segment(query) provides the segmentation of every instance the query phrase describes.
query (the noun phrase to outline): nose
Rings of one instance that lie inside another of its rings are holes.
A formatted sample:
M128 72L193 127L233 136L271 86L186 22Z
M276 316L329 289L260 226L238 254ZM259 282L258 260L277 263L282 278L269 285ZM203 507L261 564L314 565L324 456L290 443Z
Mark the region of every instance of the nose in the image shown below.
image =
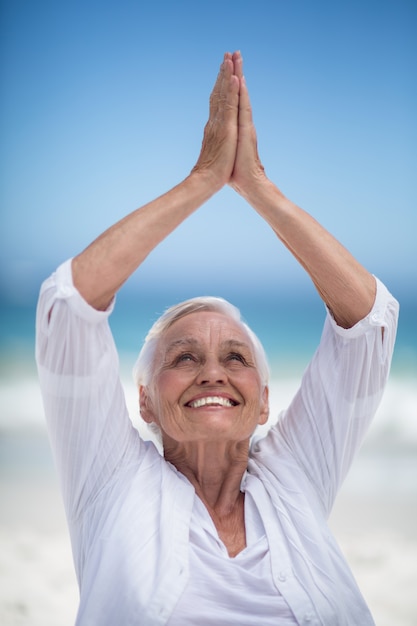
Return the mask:
M227 375L225 370L222 364L214 357L210 357L203 363L198 374L196 383L200 385L221 384L225 384L227 380Z

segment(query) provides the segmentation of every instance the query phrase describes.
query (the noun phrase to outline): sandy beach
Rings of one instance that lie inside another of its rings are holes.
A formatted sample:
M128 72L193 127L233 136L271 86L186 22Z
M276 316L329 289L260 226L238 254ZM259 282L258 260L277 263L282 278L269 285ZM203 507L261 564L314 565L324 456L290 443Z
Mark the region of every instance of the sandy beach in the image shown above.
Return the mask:
M73 626L76 613L78 592L72 565L71 551L63 509L45 434L41 432L35 435L9 434L9 441L3 441L3 449L14 447L18 457L24 455L28 447L43 459L43 465L35 464L28 473L17 461L15 467L2 467L0 482L0 497L2 504L0 516L0 623L4 626ZM404 465L404 458L400 464L405 477L400 488L393 489L389 482L382 488L376 488L369 478L378 461L368 456L360 456L342 490L331 518L331 526L342 547L373 614L377 626L415 626L417 619L417 503L411 492L416 477L410 474L416 466L414 459L410 459L411 466ZM391 467L390 474L396 480Z
M0 480L0 497L3 504L1 513L0 534L0 623L4 626L69 626L74 624L78 600L78 591L72 564L71 549L62 505L57 485L54 480L38 476L33 480L20 476Z

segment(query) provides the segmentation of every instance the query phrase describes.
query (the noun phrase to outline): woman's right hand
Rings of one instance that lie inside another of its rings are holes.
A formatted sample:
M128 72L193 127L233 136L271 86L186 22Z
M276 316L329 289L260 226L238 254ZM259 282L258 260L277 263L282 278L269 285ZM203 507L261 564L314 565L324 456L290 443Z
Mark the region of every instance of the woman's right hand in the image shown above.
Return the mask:
M256 130L254 125L250 100L246 83L243 72L243 62L241 54L237 52L232 57L234 65L234 72L240 83L239 90L238 125L238 141L234 168L230 182L233 189L243 196L250 202L252 193L257 193L259 185L264 185L267 180L263 166L258 155Z
M213 183L215 192L229 182L231 178L235 162L238 134L239 81L234 72L233 58L230 53L226 53L210 98L209 118L204 130L204 134L201 151L197 162L191 173L203 174Z

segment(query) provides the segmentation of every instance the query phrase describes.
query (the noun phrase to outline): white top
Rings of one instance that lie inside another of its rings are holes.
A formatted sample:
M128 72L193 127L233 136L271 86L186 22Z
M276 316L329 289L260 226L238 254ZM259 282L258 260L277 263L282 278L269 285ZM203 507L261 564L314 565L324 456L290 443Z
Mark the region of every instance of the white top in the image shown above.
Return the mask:
M260 624L268 626L277 626L278 617L280 626L291 626L297 623L293 614L284 598L275 585L272 573L270 552L264 526L256 505L247 487L252 477L247 474L242 485L245 492L245 519L247 547L234 558L230 558L203 503L196 496L194 504L190 528L189 568L190 574L187 585L177 604L171 617L168 621L168 626L256 626Z
M80 592L80 605L76 625L106 626L125 625L154 626L288 624L369 626L374 623L340 550L330 532L326 522L335 497L379 403L388 376L396 330L398 303L378 280L376 301L370 314L349 330L341 329L328 314L320 345L305 373L298 394L265 438L253 444L242 488L246 493L245 511L248 546L234 560L228 557L206 510L187 479L162 458L152 443L142 441L130 422L119 377L118 358L107 320L110 310L101 313L90 307L73 287L70 260L43 284L38 307L37 328L37 361L49 431L64 498Z

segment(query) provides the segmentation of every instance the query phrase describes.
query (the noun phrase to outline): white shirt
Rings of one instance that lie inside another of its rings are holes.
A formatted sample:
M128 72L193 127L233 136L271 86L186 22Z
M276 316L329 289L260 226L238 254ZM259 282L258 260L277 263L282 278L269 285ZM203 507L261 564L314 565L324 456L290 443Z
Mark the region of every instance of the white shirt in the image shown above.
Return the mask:
M340 550L326 524L335 497L379 403L388 376L396 331L398 304L378 280L375 304L369 315L349 330L341 329L328 314L320 345L303 377L300 389L289 407L265 438L252 444L247 473L243 480L248 547L234 559L227 558L208 514L188 480L160 456L152 443L142 441L130 422L118 373L118 358L107 320L111 310L99 312L90 307L73 287L70 260L42 285L37 318L37 361L50 437L62 488L80 591L78 625L200 626L246 624L370 625L374 623Z
M263 523L250 491L249 484L253 478L247 474L241 485L245 493L245 522L247 547L234 558L230 558L204 505L198 498L195 499L190 527L189 558L190 575L185 589L179 600L169 621L167 626L195 626L196 624L206 626L254 626L258 624L269 626L276 626L278 618L280 626L292 626L297 623L291 610L276 586L272 575L271 558L267 537Z

